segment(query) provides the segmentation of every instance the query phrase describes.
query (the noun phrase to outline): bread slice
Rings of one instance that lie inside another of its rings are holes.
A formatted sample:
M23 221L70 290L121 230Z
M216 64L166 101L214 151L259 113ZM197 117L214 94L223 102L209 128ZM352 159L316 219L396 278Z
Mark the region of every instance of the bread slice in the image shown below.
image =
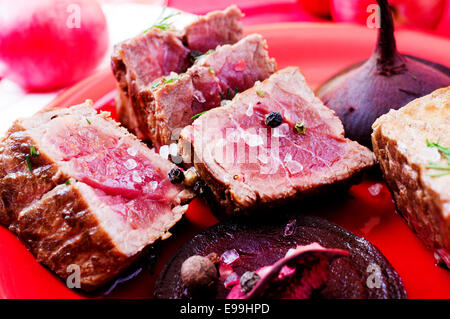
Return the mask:
M439 176L450 171L431 169L430 166L438 166L449 167L448 159L435 147L430 144L437 142L443 147L450 147L450 87L446 87L415 100L398 110L393 110L377 119L373 126L372 142L374 151L380 164L385 179L390 189L399 211L426 246L433 251L438 262L450 268L450 174Z

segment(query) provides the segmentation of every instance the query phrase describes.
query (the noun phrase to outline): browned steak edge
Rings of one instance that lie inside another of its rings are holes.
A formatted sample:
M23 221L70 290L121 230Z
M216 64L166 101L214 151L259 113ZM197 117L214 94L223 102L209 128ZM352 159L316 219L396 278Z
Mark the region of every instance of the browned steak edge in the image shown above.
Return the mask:
M41 151L36 143L29 135L24 127L22 126L20 121L16 121L8 131L6 135L0 142L0 223L7 226L15 220L19 212L33 202L41 198L41 196L59 184L63 183L68 177L63 175L56 165L45 153ZM40 154L37 156L30 156L30 145L33 145ZM32 170L31 172L27 163L27 154L29 159L29 163Z
M80 281L82 289L89 291L109 281L129 265L138 256L126 256L117 249L109 236L101 226L75 185L75 180L72 185L61 184L48 193L39 201L31 205L20 213L17 220L10 228L23 241L39 262L45 265L53 271L64 280L74 271L68 266L77 265L80 269Z

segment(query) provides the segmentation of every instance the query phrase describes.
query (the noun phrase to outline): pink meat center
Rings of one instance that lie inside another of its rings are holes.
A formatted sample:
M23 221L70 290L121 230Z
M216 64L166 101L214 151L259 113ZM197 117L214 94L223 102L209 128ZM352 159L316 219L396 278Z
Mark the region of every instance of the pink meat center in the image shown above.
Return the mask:
M294 115L283 114L283 123L274 129L265 124L265 117L272 109L262 104L248 108L246 114L229 114L227 123L223 123L213 132L208 132L215 140L209 141L208 145L216 145L206 149L223 169L244 183L259 185L263 181L267 181L268 177L279 181L284 180L286 184L307 180L309 176L317 172L329 170L342 156L342 146L345 140L339 137L333 136L327 125L313 114L306 112L303 119L290 120ZM296 132L295 125L297 121L306 123L306 134ZM215 125L210 124L208 130Z
M134 228L144 227L151 222L155 214L162 214L171 209L170 204L178 192L163 173L149 160L139 147L127 140L106 133L96 126L79 124L75 127L66 125L62 128L55 130L56 134L48 135L50 144L56 146L56 158L64 163L71 173L71 177L92 187L99 198L114 211L123 216L126 221Z

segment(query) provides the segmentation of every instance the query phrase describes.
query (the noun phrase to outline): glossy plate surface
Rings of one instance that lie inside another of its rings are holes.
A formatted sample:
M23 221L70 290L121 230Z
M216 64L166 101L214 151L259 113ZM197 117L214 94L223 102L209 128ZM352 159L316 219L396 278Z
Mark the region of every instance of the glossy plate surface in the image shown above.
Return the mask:
M390 261L402 278L408 294L410 298L450 298L450 272L435 266L432 253L428 252L401 218L397 215L389 193L384 184L377 180L366 180L359 185L352 187L347 198L317 213L374 243ZM261 33L267 40L270 54L277 59L279 69L291 65L299 66L309 82L314 88L336 72L349 65L369 57L373 49L377 31L358 26L344 25L304 23L289 23L285 24L254 26L246 29L246 33ZM82 298L86 297L70 289L47 269L38 263L22 244L5 227L0 227L0 298ZM202 229L217 222L202 202L194 201L190 206L184 222L177 226L174 236L162 243L162 253L158 260L154 274L149 271L144 271L131 281L121 284L107 297L124 298L147 298L152 296L153 282L166 261L179 247ZM65 107L82 102L87 99L92 99L98 109L111 111L115 117L113 101L114 97L115 81L110 70L103 70L60 94L49 106ZM450 67L450 41L446 39L400 29L397 33L397 43L401 52L428 59Z

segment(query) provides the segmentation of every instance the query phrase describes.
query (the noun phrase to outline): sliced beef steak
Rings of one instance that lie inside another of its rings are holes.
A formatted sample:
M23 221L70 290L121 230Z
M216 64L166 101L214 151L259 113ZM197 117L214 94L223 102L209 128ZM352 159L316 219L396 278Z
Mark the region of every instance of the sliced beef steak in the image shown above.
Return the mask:
M243 37L243 30L242 26L239 22L243 15L237 6L233 5L222 11L214 11L204 16L199 17L198 20L186 27L184 35L184 41L191 50L195 50L204 53L210 49L213 49L219 45L235 43Z
M339 182L345 182L366 168L375 164L374 155L365 147L345 138L342 124L332 111L324 106L308 86L299 70L291 67L281 70L260 84L238 95L228 105L210 110L181 131L180 147L185 162L194 162L195 167L211 188L219 204L230 214L255 208L260 205L270 206L286 200L302 197ZM282 121L278 127L272 128L266 124L266 116L275 110L282 116Z
M266 41L259 35L254 34L246 37L233 45L226 45L218 47L215 52L201 56L187 72L179 76L160 78L139 93L146 111L149 136L154 145L158 147L167 144L172 140L178 141L179 130L192 123L192 116L220 105L223 99L231 99L237 92L241 92L253 86L256 81L262 81L271 75L276 69L276 62L268 56Z
M118 95L116 100L118 115L120 122L141 139L146 139L149 135L147 125L145 108L141 105L142 101L138 94L144 86L151 84L153 80L173 72L180 73L185 71L192 63L192 54L200 54L210 49L214 49L219 45L233 43L241 39L243 35L242 26L239 21L243 14L236 6L232 6L223 11L216 11L200 18L182 31L168 31L154 28L131 39L125 41L115 46L111 61L112 70L118 82Z
M424 97L415 100L398 110L392 110L378 119L374 124L372 138L373 148L398 209L411 227L425 244L433 251L438 262L450 268L450 176L449 172L450 156L450 86L436 91Z
M64 279L70 274L66 268L73 264L80 266L82 288L88 290L103 284L120 272L134 260L145 247L170 235L168 231L182 216L187 207L186 202L191 198L190 193L169 182L167 174L174 166L149 149L134 136L121 127L104 113L98 115L89 103L66 109L60 109L39 113L30 118L17 121L2 143L2 177L0 181L2 185L2 221L12 229L40 261ZM27 199L22 204L17 201L23 198ZM13 135L21 136L14 141Z
M139 120L140 112L138 105L137 95L141 87L151 83L154 79L167 74L173 71L178 72L189 67L189 51L175 33L155 28L147 32L136 37L116 45L114 51L111 62L113 71L118 82L118 90L117 107L119 120L140 138L144 138L147 134L146 130L140 124Z

